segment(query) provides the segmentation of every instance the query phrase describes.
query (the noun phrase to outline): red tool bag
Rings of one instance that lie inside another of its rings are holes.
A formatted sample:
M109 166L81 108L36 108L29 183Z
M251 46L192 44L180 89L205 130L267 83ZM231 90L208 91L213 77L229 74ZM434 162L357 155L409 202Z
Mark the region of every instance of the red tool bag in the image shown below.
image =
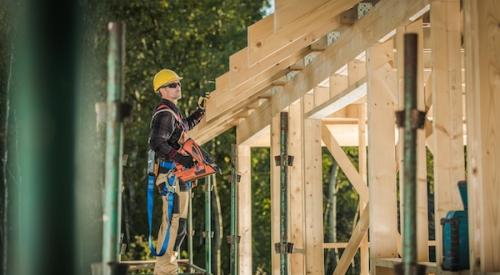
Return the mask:
M219 169L213 160L211 160L207 153L203 151L204 150L189 137L183 144L181 150L180 148L179 153L186 155L190 155L193 159L194 165L190 168L186 168L179 164L177 164L174 173L177 178L182 182L193 181L210 175L215 173L219 171Z

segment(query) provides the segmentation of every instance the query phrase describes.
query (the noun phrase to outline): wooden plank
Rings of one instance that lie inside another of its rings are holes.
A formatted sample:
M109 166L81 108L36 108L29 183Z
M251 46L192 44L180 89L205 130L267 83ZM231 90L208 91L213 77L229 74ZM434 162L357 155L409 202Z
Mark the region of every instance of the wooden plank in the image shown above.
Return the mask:
M430 12L431 22L431 31L432 67L432 89L433 115L434 171L435 225L440 224L441 219L445 217L448 211L455 210L463 208L457 186L457 181L465 179L464 148L462 114L461 60L460 5L460 0L444 1L438 0L432 2ZM435 234L437 243L436 252L437 263L440 267L443 260L442 241L442 226L436 226Z
M266 102L260 107L256 111L246 118L242 120L239 123L237 127L237 143L244 143L253 136L265 127L271 123L271 118L272 116L271 111L272 107L270 102Z
M244 48L229 57L229 66L230 72L234 73L238 73L244 71L247 67L248 69L248 48Z
M298 50L279 62L276 62L272 59L266 59L253 66L245 68L240 68L237 73L229 72L229 85L223 89L218 89L212 93L211 99L207 102L207 120L210 121L227 113L231 109L236 106L242 106L253 100L269 88L275 80L279 80L285 73L288 68L309 53L308 49L304 48ZM234 100L236 98L239 100Z
M348 85L351 85L355 83L366 76L366 65L365 61L361 61L357 59L354 59L348 63Z
M271 131L270 164L271 178L271 269L272 267L271 273L274 275L280 275L280 254L275 253L274 244L280 241L280 167L275 165L274 156L280 155L280 114L272 116Z
M321 119L327 117L336 112L344 108L353 103L366 96L367 87L366 84L366 78L362 78L350 86L345 90L341 92L330 98L324 102L316 106L306 114L307 117L317 119Z
M358 104L357 108L359 109L358 132L359 132L358 139L358 159L359 173L363 179L366 184L367 180L367 155L366 128L366 103ZM366 232L360 244L360 261L361 269L360 271L361 275L369 275L369 254L368 235ZM364 210L367 205L368 201L360 200L360 208Z
M274 14L265 17L255 23L251 25L247 28L247 45L257 45L267 38L273 35L274 31ZM248 50L247 52L247 64L248 62Z
M324 143L340 167L359 195L361 200L368 201L368 189L363 179L336 140L332 135L328 128L323 124L321 132L321 136Z
M367 80L368 86L367 99L368 119L368 173L370 196L369 200L370 214L370 258L372 262L371 269L375 274L379 273L373 263L377 258L392 257L398 257L397 242L397 208L395 138L395 103L392 95L397 88L397 78L390 75L395 73L387 63L387 53L391 42L390 40L382 44L378 44L367 49Z
M304 178L304 158L302 149L304 141L304 136L303 101L299 100L289 106L289 124L288 151L290 155L294 156L294 162L289 171L289 227L290 241L294 244L294 248L302 250L305 246L305 233ZM302 253L292 253L290 256L290 274L305 274L305 255Z
M274 24L275 26L274 30L277 32L285 27L292 22L297 20L308 13L313 12L317 8L326 2L328 0L314 0L305 2L301 0L275 0Z
M271 35L257 41L250 36L247 40L253 44L248 43L249 53L249 62L250 66L266 58L275 54L281 55L285 52L293 52L297 50L308 46L323 36L328 32L338 28L339 24L336 18L339 14L355 5L358 2L355 0L340 0L336 1L329 1L296 20L275 32ZM278 58L276 61L279 62Z
M303 161L304 169L305 213L307 213L305 230L306 236L305 244L306 264L306 274L324 274L324 253L323 244L324 240L323 223L323 197L322 160L321 137L321 121L312 119L304 119L304 139L303 148L304 156Z
M352 26L347 28L339 40L329 47L321 54L301 73L286 86L287 96L278 101L280 106L284 108L302 96L335 72L365 49L377 41L384 35L405 22L413 15L426 6L427 0L409 1L386 0L376 5L369 14L358 21ZM229 109L237 109L247 104L246 100L259 93L260 89L248 90L244 89L240 92L222 96L222 91L218 98L223 100L223 104L215 99L216 93L207 103L207 117L212 116L212 119L206 119L195 128L192 135L196 138L201 136L206 141L223 132L232 126L226 122L232 120L232 116L235 112L230 112ZM250 82L256 81L255 77L247 77ZM215 119L217 115L213 112L218 112L219 116ZM386 17L389 12L392 17ZM251 75L256 75L258 71Z
M466 73L467 135L467 171L469 206L469 241L471 253L470 263L472 272L500 272L500 240L499 236L500 228L500 167L500 135L498 131L500 127L500 82L499 78L500 66L500 49L498 41L500 41L500 33L498 25L500 21L500 2L495 0L484 0L478 1L464 0L465 27Z
M343 253L342 254L341 258L338 263L333 274L336 275L344 275L348 269L354 257L361 242L368 230L369 222L369 207L365 207L362 212L359 220L354 229L348 244Z
M338 242L336 243L325 243L323 244L323 248L328 249L343 248L347 247L348 243L346 242Z
M238 172L241 177L238 186L238 232L241 237L239 247L239 270L241 274L252 275L252 263L252 214L251 216L252 208L251 171L251 151L249 146L238 145L237 149L238 161Z
M323 103L328 100L330 95L330 91L329 87L318 86L314 88L314 105L318 105Z
M331 98L335 96L345 90L349 87L348 82L347 75L335 74L333 74L330 78L330 85L329 83L330 91L330 98Z

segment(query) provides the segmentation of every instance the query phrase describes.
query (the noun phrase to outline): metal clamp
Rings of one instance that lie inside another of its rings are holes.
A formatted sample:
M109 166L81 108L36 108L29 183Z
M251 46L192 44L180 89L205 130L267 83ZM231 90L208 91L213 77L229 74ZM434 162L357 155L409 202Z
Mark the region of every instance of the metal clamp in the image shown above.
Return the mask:
M230 235L226 237L227 243L230 244L240 243L241 236L235 235Z
M289 155L287 156L288 166L293 166L294 156ZM281 166L281 156L279 155L274 157L275 161L275 165L277 166Z
M412 109L411 112L411 128L414 129L423 129L425 124L426 114L426 112L417 110L418 109ZM400 110L402 111L396 111L395 113L396 119L396 123L399 128L404 128L405 120L405 110Z
M284 253L289 253L287 254L293 253L294 249L294 244L290 242L287 242L283 244L280 242L274 244L275 246L275 252L279 254Z

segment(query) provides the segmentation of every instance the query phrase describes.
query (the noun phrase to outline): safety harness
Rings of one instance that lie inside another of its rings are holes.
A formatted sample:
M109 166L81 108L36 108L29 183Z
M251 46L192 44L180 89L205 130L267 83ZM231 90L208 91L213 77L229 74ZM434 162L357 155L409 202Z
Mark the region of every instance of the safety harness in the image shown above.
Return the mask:
M167 214L168 224L166 229L163 243L159 252L158 252L153 243L152 236L152 228L153 216L154 200L155 184L156 178L154 166L154 153L151 149L148 154L153 157L150 163L151 157L148 161L148 176L147 199L147 204L148 226L149 227L148 234L148 241L150 250L153 255L158 257L164 255L167 249L169 243L171 223L173 214L175 195L175 175L169 173L167 180L160 192L160 196L166 196L168 204L167 205ZM171 171L175 166L174 162L167 161L169 162L159 162L158 165L162 168Z
M175 206L176 177L173 171L176 167L175 163L171 161L156 161L155 151L149 149L148 156L148 174L147 197L148 232L148 241L151 254L156 257L163 256L167 250L170 239L170 235L171 223L173 215L173 211ZM162 197L166 197L167 201L167 216L168 222L163 242L160 251L158 252L154 245L152 235L152 231L154 200L155 186L156 178L160 171L167 174L167 181L162 187L159 192ZM164 104L160 104L153 115L152 122L159 113L167 111L171 113L182 128L182 122L180 116ZM180 129L176 128L173 135L181 136L184 129ZM186 188L191 188L190 183L186 183Z

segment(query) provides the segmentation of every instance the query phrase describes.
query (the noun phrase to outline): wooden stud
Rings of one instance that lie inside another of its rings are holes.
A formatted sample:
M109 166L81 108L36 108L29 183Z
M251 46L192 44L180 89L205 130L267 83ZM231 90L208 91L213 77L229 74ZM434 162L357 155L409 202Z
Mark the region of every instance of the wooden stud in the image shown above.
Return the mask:
M238 186L238 218L238 232L241 237L239 247L239 268L240 274L244 274L251 275L253 266L252 265L252 210L251 170L251 153L250 146L238 145L237 150L238 162L238 173L241 177Z
M369 200L370 216L370 247L371 270L376 274L384 272L373 264L379 258L392 258L398 256L397 241L398 232L397 227L397 210L395 136L395 103L392 95L397 89L397 79L391 67L387 65L388 51L392 52L392 41L390 40L382 44L375 45L367 50L367 79L368 87L367 98L368 120L368 173L370 196Z
M500 228L500 172L499 166L500 146L500 72L500 49L499 45L500 37L500 3L496 0L464 0L465 28L464 32L466 57L465 69L466 73L467 133L467 172L469 207L469 243L471 272L500 272L500 240L499 236Z
M430 11L431 23L431 46L433 59L432 82L433 119L434 165L434 187L435 217L436 254L437 266L440 267L443 260L441 219L445 217L448 211L463 209L457 185L457 181L465 179L463 128L461 66L460 52L461 44L460 21L460 0L444 1L438 0L432 2Z
M307 213L305 220L305 232L306 274L324 274L324 253L323 244L324 240L323 223L323 203L322 160L321 137L321 121L312 119L304 119L304 137L303 148L304 156L303 161L304 169L305 213Z
M305 233L304 178L304 159L302 147L304 142L304 136L303 101L299 100L289 106L289 135L288 139L289 143L288 151L290 155L294 156L293 166L289 168L289 228L290 240L294 245L294 249L303 249L305 246ZM305 274L305 255L302 253L294 253L290 255L290 274Z
M358 104L359 113L358 126L358 161L359 173L363 179L366 184L367 180L367 155L366 128L366 104L365 103L361 104ZM368 235L366 232L360 244L360 255L361 275L369 275L369 260L368 239ZM367 205L368 201L360 200L360 209L368 209Z

